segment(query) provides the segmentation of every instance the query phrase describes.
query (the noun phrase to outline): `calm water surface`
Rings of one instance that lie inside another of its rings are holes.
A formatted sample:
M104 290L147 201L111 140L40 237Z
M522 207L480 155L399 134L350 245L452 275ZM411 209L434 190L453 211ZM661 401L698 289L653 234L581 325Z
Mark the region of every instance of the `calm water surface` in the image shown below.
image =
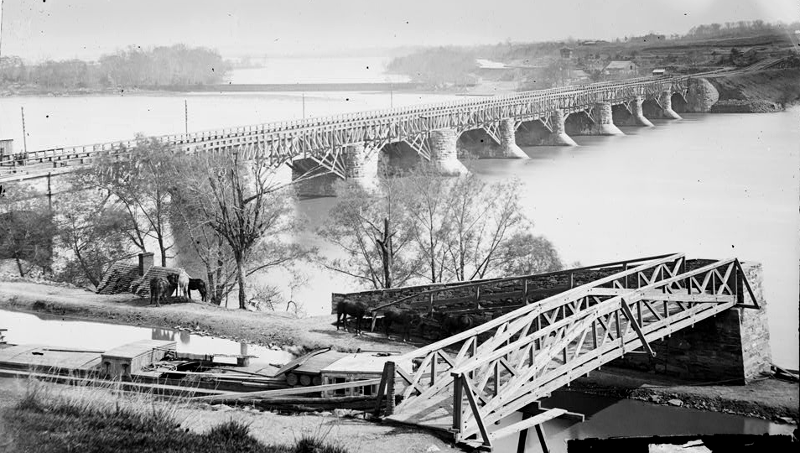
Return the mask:
M133 326L80 321L57 317L41 317L37 315L0 310L0 327L8 329L4 336L9 344L31 344L56 345L63 348L90 349L107 350L137 341L149 339L175 341L179 352L212 354L244 354L257 356L250 361L255 365L283 364L293 359L292 354L281 350L273 350L262 346L236 342L230 340L197 335L178 330L137 327ZM221 363L235 363L235 359L225 358L216 358Z

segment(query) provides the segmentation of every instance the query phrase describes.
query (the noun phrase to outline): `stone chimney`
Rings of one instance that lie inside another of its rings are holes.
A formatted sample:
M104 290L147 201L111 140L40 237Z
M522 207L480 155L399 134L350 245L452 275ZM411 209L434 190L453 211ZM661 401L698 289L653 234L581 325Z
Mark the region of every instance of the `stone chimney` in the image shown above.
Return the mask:
M154 265L154 254L149 252L139 253L139 275L142 276L145 274L148 269Z

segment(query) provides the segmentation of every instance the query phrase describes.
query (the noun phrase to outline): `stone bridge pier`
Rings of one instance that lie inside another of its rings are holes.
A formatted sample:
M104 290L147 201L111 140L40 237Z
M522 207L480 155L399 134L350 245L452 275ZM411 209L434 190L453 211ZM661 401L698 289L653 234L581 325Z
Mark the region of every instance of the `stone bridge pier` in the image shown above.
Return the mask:
M642 106L644 114L649 118L666 119L675 119L677 120L682 119L672 108L672 92L668 90L660 93L657 100L651 100L649 99L644 102Z
M565 132L565 115L563 110L557 109L548 114L547 123L549 127L539 120L535 120L522 123L516 131L515 138L517 143L523 146L577 146L577 143Z
M565 124L567 134L571 135L612 136L625 134L613 123L612 107L610 103L603 102L595 104L589 111L580 112L569 116Z
M612 106L612 117L614 124L624 126L654 127L653 126L652 122L645 117L642 108L644 100L643 96L637 96L634 100L626 104L620 104Z
M527 159L530 157L516 144L515 131L515 121L511 118L499 120L495 133L496 139L494 138L483 128L465 131L458 138L457 145L459 153L470 157L487 158L514 158Z
M456 176L468 173L467 168L457 159L457 150L456 146L458 135L456 129L446 128L430 131L428 140L430 151L430 160L432 165L441 175L450 176Z

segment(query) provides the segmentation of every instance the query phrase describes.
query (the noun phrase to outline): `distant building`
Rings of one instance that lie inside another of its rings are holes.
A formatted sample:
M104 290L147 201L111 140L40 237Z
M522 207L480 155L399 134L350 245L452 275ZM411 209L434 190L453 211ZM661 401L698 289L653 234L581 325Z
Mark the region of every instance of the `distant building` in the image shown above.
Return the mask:
M633 76L638 74L638 66L634 62L630 61L612 61L604 68L603 73L607 75L614 76Z
M655 76L661 76L666 75L666 69L653 69L652 71L652 75Z
M486 59L475 59L478 69L486 70L497 69L508 69L505 63L493 61Z
M572 58L572 56L573 50L569 48L565 47L560 49L560 52L561 58L568 59Z

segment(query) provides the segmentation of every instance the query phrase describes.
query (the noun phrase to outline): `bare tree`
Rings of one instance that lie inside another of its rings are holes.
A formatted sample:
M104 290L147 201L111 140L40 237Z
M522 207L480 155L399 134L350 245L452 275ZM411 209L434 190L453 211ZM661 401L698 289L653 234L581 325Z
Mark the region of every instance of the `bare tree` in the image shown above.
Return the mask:
M205 154L192 156L192 162L182 165L183 192L181 209L194 209L209 227L225 240L235 263L239 308L247 309L247 278L254 273L290 264L305 257L310 250L289 242L289 235L298 231L300 225L293 213L294 196L292 191L281 187L275 180L274 170L266 158L258 157L253 160L246 160L236 151L222 154Z
M174 174L175 151L171 146L154 138L145 138L139 134L136 146L129 150L127 156L123 154L107 155L95 161L91 171L84 179L86 185L93 185L108 191L122 207L129 217L125 231L131 242L142 251L146 251L146 238L150 237L157 242L161 258L161 266L167 266L168 251L173 247L169 232L170 192L175 183Z
M117 261L131 256L125 242L124 226L128 216L120 206L113 203L111 194L89 190L84 190L58 201L57 208L58 237L63 250L60 254L65 260L58 277L63 280L78 284L88 282L97 287L105 272Z
M338 202L331 211L329 219L317 232L322 237L338 246L345 254L344 258L325 259L321 262L326 268L342 273L362 282L366 282L376 289L403 285L412 277L417 264L414 260L409 260L404 252L410 247L411 233L406 213L400 200L403 198L404 185L397 179L381 179L374 190L366 190L358 185L347 181L340 182L336 188Z
M534 272L553 270L562 266L558 253L548 240L530 234L533 224L523 215L519 197L520 182L512 181L489 184L472 174L456 178L439 176L432 168L421 166L402 177L381 180L382 191L370 192L344 183L338 191L339 201L331 212L330 222L317 232L345 252L345 257L325 263L327 267L379 288L403 285L413 281L437 282L462 281L505 275L523 270Z
M8 190L4 196L0 196L0 258L10 258L15 260L20 276L25 276L32 270L37 267L44 272L50 272L53 252L53 240L56 233L56 229L52 212L44 198L33 190L17 187L16 190Z

